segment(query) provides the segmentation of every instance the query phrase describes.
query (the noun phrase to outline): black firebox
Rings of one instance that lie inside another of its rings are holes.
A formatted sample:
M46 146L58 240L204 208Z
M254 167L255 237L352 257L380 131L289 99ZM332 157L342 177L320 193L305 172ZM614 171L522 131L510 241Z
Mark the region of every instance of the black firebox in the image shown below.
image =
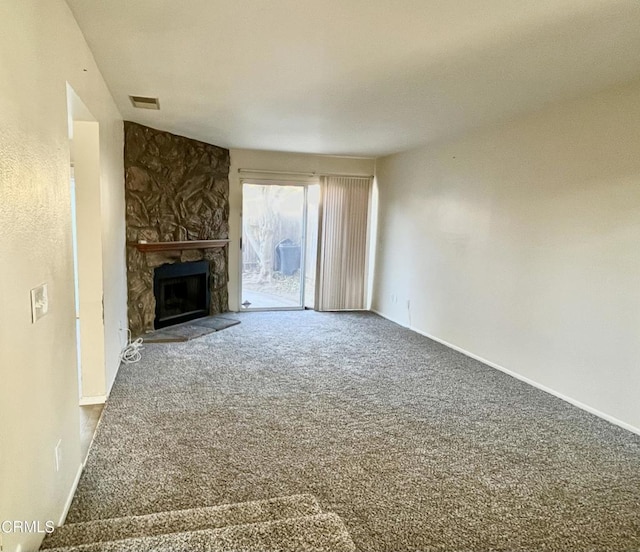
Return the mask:
M164 264L154 270L154 293L156 301L155 321L154 325L156 329L162 328L209 315L210 308L209 261L198 261L172 264Z

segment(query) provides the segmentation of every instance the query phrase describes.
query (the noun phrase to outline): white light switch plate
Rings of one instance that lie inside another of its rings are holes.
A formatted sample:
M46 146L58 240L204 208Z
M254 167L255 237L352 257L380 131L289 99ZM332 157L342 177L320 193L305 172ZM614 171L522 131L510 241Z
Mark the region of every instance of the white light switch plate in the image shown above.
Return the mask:
M32 322L34 323L48 313L48 301L47 284L45 283L31 290L31 298Z

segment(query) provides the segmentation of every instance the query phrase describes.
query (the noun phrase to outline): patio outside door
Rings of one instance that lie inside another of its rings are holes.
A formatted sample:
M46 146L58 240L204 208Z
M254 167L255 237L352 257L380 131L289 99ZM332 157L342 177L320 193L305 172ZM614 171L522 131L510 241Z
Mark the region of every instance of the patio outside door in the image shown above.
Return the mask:
M306 213L307 187L300 184L243 183L243 205L242 218L243 224L241 286L241 306L243 310L259 310L300 309L304 308Z

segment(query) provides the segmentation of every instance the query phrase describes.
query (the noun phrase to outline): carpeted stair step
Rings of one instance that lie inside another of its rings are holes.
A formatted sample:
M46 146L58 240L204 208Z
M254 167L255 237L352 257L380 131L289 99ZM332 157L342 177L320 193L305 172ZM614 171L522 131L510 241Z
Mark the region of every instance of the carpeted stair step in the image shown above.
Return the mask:
M62 548L50 549L50 552L200 552L355 552L355 547L340 517L334 514L317 514L313 515L251 524L229 526L221 528L177 533L107 542L102 542Z
M157 513L147 515L97 520L63 525L45 538L40 550L81 545L97 542L105 542L140 537L148 537L173 533L219 528L232 525L240 525L313 515L322 513L316 498L307 494L300 494L263 500Z

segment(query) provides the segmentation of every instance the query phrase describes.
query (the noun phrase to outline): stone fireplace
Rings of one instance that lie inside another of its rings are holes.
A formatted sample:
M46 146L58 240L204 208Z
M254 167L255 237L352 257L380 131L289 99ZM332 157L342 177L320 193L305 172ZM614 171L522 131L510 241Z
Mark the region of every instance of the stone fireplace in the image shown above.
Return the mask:
M228 282L229 153L226 149L125 121L125 179L129 326L134 336L193 317L228 311ZM159 316L156 299L158 292L169 302ZM199 266L199 277L186 273L195 265ZM163 288L158 282L158 272L161 279L169 280ZM163 277L173 270L178 275ZM191 292L199 297L187 297Z

